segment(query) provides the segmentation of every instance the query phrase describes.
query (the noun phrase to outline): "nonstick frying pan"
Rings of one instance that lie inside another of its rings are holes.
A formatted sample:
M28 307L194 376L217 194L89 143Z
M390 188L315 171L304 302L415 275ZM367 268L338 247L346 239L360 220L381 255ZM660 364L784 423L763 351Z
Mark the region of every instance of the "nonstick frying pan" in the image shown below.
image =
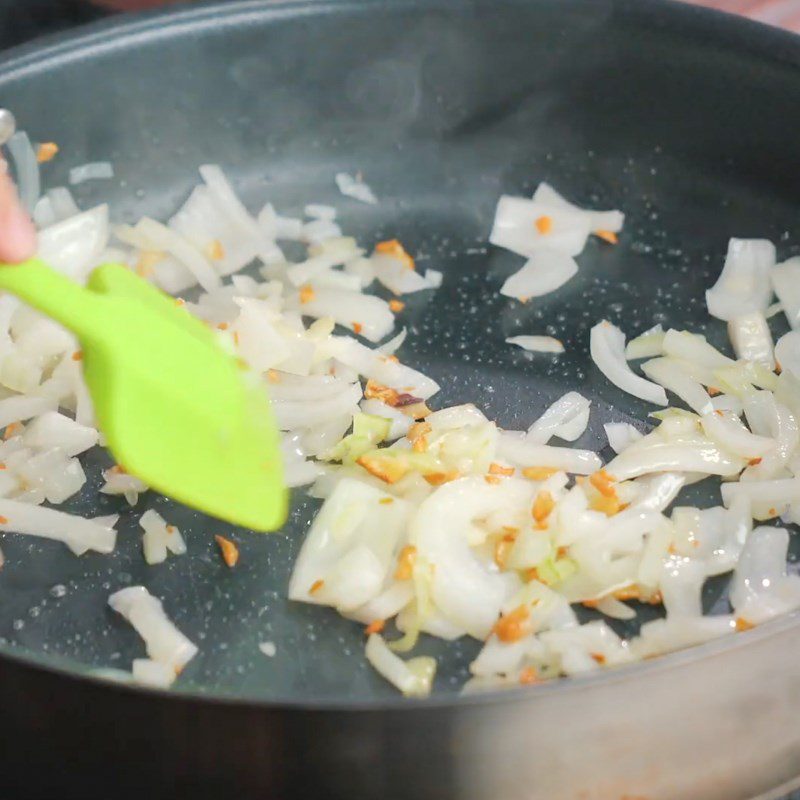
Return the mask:
M58 141L62 155L46 169L49 186L64 183L68 167L99 158L115 162L114 182L84 184L76 190L83 206L110 199L117 220L169 215L188 194L200 163L220 162L253 207L267 199L289 213L311 200L338 204L344 227L367 242L395 235L446 278L439 293L409 300L411 335L402 357L443 383L438 405L475 400L506 428L527 424L564 390L576 388L594 400L592 423L580 446L603 447L602 422L645 418L649 407L619 393L592 368L587 351L589 327L604 316L635 333L659 321L705 332L715 344L725 341L722 325L708 324L702 292L714 280L730 235L772 238L784 256L796 253L800 185L800 41L790 35L682 5L642 0L336 0L313 3L232 2L106 23L13 52L0 65L0 105L11 108L34 139ZM790 786L800 771L800 621L792 615L736 637L632 668L497 695L458 697L477 644L424 642L422 650L441 659L434 696L426 701L403 701L364 664L362 629L326 610L286 602L289 570L317 504L298 492L286 531L273 537L238 531L147 494L134 512L96 492L106 457L98 451L89 458L90 481L72 508L91 514L124 512L116 554L76 558L58 545L5 536L6 565L0 573L0 762L4 797L452 798L531 799L692 798L742 800ZM519 262L485 243L498 194L529 192L542 179L581 204L624 208L629 218L619 247L592 245L583 256L581 274L560 291L525 307L498 297L499 283ZM136 635L105 606L109 591L141 581L202 649L170 694L114 685L96 677L97 667L126 667L143 652ZM163 511L186 532L189 555L153 569L141 557L135 520L149 506ZM339 170L362 171L383 202L369 208L338 197L331 179ZM565 341L565 356L532 358L502 342L510 334L546 331ZM234 535L243 555L233 572L221 564L212 534ZM724 603L725 580L706 586L706 606ZM277 657L267 660L256 648L265 639L277 643ZM700 486L694 500L711 503L714 491Z

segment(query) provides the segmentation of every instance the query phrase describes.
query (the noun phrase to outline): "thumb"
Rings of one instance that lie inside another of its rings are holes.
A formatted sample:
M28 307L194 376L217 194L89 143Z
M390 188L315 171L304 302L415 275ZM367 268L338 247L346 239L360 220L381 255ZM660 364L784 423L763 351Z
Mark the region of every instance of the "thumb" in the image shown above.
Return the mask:
M22 261L34 255L36 250L36 233L35 228L29 216L21 204L15 187L9 175L6 163L0 157L0 261L15 263Z

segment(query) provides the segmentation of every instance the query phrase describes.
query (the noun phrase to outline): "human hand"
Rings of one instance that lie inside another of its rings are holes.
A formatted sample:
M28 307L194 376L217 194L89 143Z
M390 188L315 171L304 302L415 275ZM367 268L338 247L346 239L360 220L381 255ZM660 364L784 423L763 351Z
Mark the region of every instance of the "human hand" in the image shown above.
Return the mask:
M20 201L17 191L9 174L7 164L0 153L0 261L14 263L22 262L35 254L37 245L35 226ZM4 144L14 131L14 117L8 112L0 109L0 145Z

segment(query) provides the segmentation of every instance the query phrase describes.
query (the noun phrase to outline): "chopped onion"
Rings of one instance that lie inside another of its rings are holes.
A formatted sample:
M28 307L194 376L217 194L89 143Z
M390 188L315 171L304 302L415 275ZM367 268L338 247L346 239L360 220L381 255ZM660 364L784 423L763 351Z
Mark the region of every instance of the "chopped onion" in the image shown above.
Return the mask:
M366 658L378 673L408 697L424 697L430 695L437 662L431 657L418 657L405 662L391 651L382 637L378 634L373 634L368 637L366 648Z
M67 218L39 232L38 239L38 256L54 269L79 282L84 282L88 273L97 263L107 246L109 238L108 207L103 204L90 210Z
M663 388L634 374L627 363L625 355L625 337L621 330L604 319L591 329L590 344L591 357L598 368L612 383L624 391L642 399L663 406L667 406L667 398Z
M773 289L779 300L790 326L794 329L800 328L800 257L796 256L774 267L770 274Z
M506 280L500 290L500 294L522 300L545 295L554 291L559 288L572 278L578 272L578 265L569 255L549 248L542 248L533 252L527 262L521 269Z
M379 282L396 295L407 294L429 289L430 285L426 278L407 266L403 261L388 254L380 253L374 253L370 260L376 277Z
M705 293L709 314L725 321L729 321L738 316L755 311L764 311L769 305L772 294L771 272L776 262L775 246L768 240L747 240L732 238L729 243L727 255L723 269L715 285Z
M69 174L69 184L76 185L90 180L103 179L110 179L114 177L114 172L112 163L105 161L99 162L90 162L70 169Z
M563 447L556 447L533 443L518 439L507 434L502 434L499 441L499 448L498 455L521 467L530 467L537 466L553 468L573 474L587 475L597 471L602 467L602 462L597 454L590 451Z
M645 362L642 366L642 370L647 377L679 397L691 408L699 414L704 414L713 410L711 398L701 384L693 379L682 367L682 362L677 359L665 357L661 357Z
M569 202L547 183L541 182L533 196L533 200L548 206L567 209L581 213L589 219L591 232L603 231L618 233L623 229L625 215L618 210L602 211L585 210Z
M776 344L775 349L775 358L780 365L782 370L791 374L798 380L800 380L800 331L792 331L783 335Z
M330 289L315 289L312 298L301 305L303 315L315 317L331 317L339 324L355 330L361 335L373 342L379 341L394 329L394 317L387 302L375 296L364 295L358 292Z
M15 169L20 200L27 210L32 213L40 196L40 171L36 153L33 148L28 135L23 131L18 131L10 139L7 144Z
M548 408L540 418L529 427L524 441L534 444L546 444L554 435L567 441L574 441L584 433L588 424L591 401L576 392L569 392L560 398Z
M609 445L615 453L620 454L631 445L642 438L643 434L632 425L628 423L605 423L604 426Z
M370 187L359 179L353 177L347 173L342 172L335 174L335 182L340 192L344 195L360 201L367 204L376 204L377 200Z
M680 359L691 364L712 369L732 366L735 362L722 354L707 342L703 336L685 331L670 329L665 334L663 341L663 350L665 354L676 359Z
M736 455L750 459L759 458L763 456L775 447L775 441L770 438L756 435L747 430L736 414L732 412L714 411L703 415L700 420L706 434L718 444Z
M657 325L635 338L628 342L625 351L625 356L627 360L633 360L656 357L663 354L663 345L665 334L660 323Z
M132 672L133 680L138 684L155 688L165 689L170 687L176 678L175 671L168 665L149 659L134 659L132 663Z
M134 628L145 642L147 653L152 660L172 669L174 673L178 674L197 653L198 649L169 619L165 613L161 601L153 596L142 586L131 586L116 592L107 599L112 609L123 616Z
M554 337L535 335L522 335L520 336L510 337L505 340L508 344L516 345L530 352L538 352L559 354L564 352L564 347L562 342Z
M728 323L729 336L737 358L761 363L765 365L772 371L775 367L772 336L765 315L757 311L735 317Z
M78 556L90 549L100 553L110 553L115 549L116 533L111 525L104 524L99 521L80 517L50 508L35 506L13 500L2 498L0 502L0 517L7 520L0 525L0 530L61 541L68 545Z
M542 248L569 256L576 256L583 250L591 228L591 221L580 211L550 206L532 200L504 195L498 201L494 222L489 241L493 244L529 258ZM537 225L537 220L548 220L547 225Z

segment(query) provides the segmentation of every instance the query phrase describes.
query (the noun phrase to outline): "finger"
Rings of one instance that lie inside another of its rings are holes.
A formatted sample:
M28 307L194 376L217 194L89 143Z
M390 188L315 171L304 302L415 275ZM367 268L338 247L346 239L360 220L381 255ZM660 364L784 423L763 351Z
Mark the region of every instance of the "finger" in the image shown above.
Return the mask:
M9 175L5 161L0 158L0 261L15 263L26 260L34 255L37 247L35 228L29 216L21 204L15 187Z

